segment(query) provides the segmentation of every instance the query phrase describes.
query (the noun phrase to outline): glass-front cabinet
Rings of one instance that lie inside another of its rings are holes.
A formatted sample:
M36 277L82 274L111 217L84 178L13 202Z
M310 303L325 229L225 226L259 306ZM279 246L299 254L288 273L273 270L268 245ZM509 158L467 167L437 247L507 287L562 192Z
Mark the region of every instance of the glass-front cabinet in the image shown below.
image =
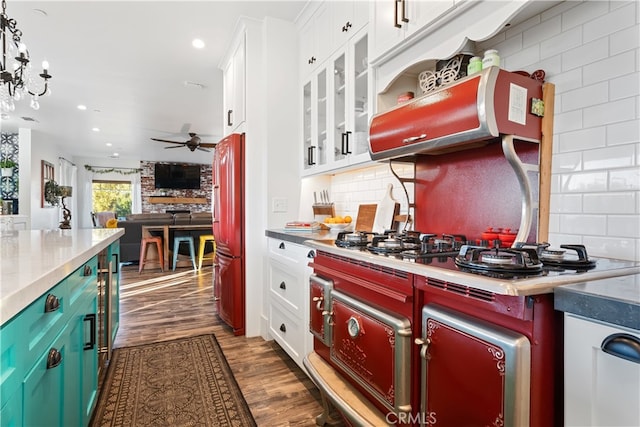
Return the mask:
M304 110L303 123L303 137L304 141L303 164L303 174L309 174L314 173L318 170L326 167L327 159L327 68L322 68L303 86L303 106Z
M303 176L328 171L363 162L370 161L368 146L369 106L368 93L369 70L367 57L368 45L366 28L355 35L322 66L318 71L303 87L303 101L304 113L303 124L304 154Z

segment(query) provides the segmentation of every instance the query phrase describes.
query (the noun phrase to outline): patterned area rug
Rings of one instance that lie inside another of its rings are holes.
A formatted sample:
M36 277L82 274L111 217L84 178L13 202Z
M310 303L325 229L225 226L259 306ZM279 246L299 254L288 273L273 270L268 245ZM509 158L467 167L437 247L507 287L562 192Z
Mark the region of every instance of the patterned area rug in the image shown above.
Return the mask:
M257 426L216 339L213 335L198 336L139 346L115 349L107 376L97 406L92 426Z

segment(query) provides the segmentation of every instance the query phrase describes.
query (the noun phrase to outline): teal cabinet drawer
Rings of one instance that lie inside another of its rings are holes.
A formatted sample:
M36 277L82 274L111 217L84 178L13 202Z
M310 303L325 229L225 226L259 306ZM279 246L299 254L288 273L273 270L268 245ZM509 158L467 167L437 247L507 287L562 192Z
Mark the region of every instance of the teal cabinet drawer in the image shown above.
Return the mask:
M69 367L68 359L71 355L71 348L69 337L69 328L64 328L37 360L33 367L24 378L23 387L23 414L25 426L63 426L63 411L66 371ZM60 360L56 367L49 362L51 351L55 355L59 354Z
M63 326L69 321L71 314L88 301L97 295L97 257L94 257L44 294L20 313L0 328L0 408L6 404L7 400L18 387L27 371L41 355L60 331Z
M23 425L23 402L21 393L14 393L6 403L2 407L0 410L0 427L15 427Z

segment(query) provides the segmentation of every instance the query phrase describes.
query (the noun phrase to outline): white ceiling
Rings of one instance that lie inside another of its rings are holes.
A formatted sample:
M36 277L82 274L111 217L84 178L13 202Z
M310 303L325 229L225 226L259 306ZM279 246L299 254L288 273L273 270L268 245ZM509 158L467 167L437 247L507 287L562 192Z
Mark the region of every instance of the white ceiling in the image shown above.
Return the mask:
M192 153L186 147L164 150L172 144L150 141L151 137L181 141L189 139L186 130L203 135L202 142L216 142L222 135L222 72L218 67L230 41L238 18L242 15L257 18L268 16L294 21L307 2L302 0L274 1L37 1L7 0L7 16L16 19L36 70L40 72L42 59L46 59L50 64L52 95L40 98L40 110L30 109L28 100L20 101L9 119L1 121L2 132L13 132L19 127L32 129L35 136L59 146L72 156L107 158L118 152L121 159L198 161L203 157L210 158L209 154L197 150ZM190 45L195 37L202 39L207 46L198 51ZM88 106L85 112L76 107L80 104ZM31 117L37 122L27 122L21 117ZM185 82L198 83L203 88ZM101 132L91 131L96 126Z

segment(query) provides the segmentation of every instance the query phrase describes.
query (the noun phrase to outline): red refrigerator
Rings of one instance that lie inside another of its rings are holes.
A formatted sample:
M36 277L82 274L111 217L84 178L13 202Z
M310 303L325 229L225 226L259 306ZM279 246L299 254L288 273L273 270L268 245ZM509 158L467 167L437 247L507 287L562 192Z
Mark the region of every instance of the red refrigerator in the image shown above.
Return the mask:
M217 312L220 318L233 329L234 335L245 335L245 273L244 226L245 222L244 211L244 134L231 134L220 141L215 148L213 163L213 231L216 243L214 290Z

